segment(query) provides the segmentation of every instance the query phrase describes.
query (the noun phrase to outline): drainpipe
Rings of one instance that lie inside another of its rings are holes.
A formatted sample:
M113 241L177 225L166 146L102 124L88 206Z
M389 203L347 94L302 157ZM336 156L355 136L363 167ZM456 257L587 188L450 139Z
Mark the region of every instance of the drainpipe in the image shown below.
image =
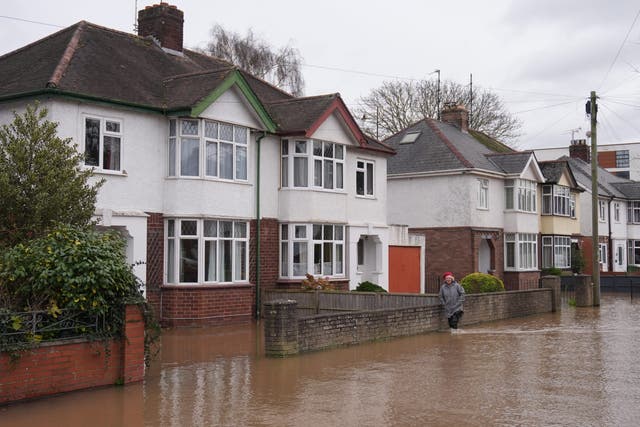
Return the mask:
M613 249L612 234L611 206L613 198L613 196L611 196L608 201L608 215L607 219L608 225L608 247L609 255L608 260L609 268L609 272L612 273L614 272L614 265L613 261L614 255Z
M266 136L266 132L264 132L256 137L257 153L256 187L256 263L256 307L255 311L256 319L260 318L261 311L260 307L261 303L261 291L260 287L261 273L260 244L261 244L261 230L260 207L260 176L261 154L261 140Z

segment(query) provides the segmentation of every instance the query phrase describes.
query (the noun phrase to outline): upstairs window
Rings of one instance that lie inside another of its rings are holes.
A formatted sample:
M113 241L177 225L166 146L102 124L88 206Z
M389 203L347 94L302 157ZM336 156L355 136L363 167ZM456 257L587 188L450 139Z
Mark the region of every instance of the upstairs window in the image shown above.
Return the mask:
M640 224L640 201L629 201L628 204L627 211L628 209L627 222L630 224Z
M547 215L554 215L574 217L575 215L575 198L572 197L569 187L557 185L543 185L542 204L542 214Z
M507 210L515 209L524 212L531 212L535 213L537 210L537 183L534 181L519 179L514 180L505 180L505 205Z
M203 119L173 119L169 121L168 176L211 178L242 181L247 181L247 150L249 135L249 129L245 127Z
M112 171L121 171L122 129L122 122L118 120L94 117L85 117L85 165Z
M607 218L606 211L607 213L607 202L605 201L599 200L598 203L598 208L599 206L598 213L598 218L600 222L605 222Z
M337 144L316 140L296 140L282 139L281 144L281 187L308 188L318 188L330 190L342 190L344 179L344 163L345 151L344 146Z
M620 222L620 203L618 202L614 202L613 208L614 216L614 220L617 224L618 223Z
M488 191L489 183L488 179L477 179L478 187L477 205L478 209L488 209Z
M370 161L362 160L357 160L356 165L356 194L362 196L374 196L374 162Z

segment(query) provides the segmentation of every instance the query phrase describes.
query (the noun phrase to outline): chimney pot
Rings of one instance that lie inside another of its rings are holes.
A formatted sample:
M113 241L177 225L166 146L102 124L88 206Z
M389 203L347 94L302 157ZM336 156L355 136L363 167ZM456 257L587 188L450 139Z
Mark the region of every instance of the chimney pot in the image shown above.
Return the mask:
M581 159L590 164L590 146L586 144L586 139L578 139L576 140L572 140L569 148L569 152L570 158L576 158Z
M441 114L441 121L447 123L452 124L463 132L469 132L468 123L469 113L467 109L462 105L446 105Z

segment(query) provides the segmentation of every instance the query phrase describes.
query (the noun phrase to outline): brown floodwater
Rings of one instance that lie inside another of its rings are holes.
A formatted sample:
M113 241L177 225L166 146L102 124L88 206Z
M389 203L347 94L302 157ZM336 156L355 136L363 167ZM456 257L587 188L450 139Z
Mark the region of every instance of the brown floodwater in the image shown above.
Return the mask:
M162 351L146 375L144 383L85 391L0 407L0 426L297 426L449 426L453 425L610 426L640 426L640 300L630 300L628 295L603 294L600 308L575 308L564 305L561 312L464 327L460 333L440 332L307 354L285 359L269 359L261 355L260 324L207 328L166 330L162 337Z

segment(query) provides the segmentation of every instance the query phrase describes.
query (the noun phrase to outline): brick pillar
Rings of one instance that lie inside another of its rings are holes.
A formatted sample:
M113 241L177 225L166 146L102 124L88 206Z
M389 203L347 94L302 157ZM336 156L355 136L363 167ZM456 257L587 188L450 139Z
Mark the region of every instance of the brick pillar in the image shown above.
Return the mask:
M147 221L147 258L146 297L153 309L158 320L161 321L161 299L160 295L163 282L164 254L164 218L162 213L147 212L148 216Z
M593 306L593 286L592 281L590 275L575 275L575 292L576 306L580 307L584 307Z
M266 357L283 357L298 354L299 350L298 343L298 332L297 301L291 300L276 300L263 303L265 350Z
M124 327L122 377L125 384L133 382L142 381L144 377L145 366L144 353L145 324L140 307L136 305L127 305L125 308L125 323Z
M540 288L548 288L552 290L552 312L555 312L559 310L561 306L560 304L561 298L561 281L560 277L556 276L549 275L541 277L540 282Z

